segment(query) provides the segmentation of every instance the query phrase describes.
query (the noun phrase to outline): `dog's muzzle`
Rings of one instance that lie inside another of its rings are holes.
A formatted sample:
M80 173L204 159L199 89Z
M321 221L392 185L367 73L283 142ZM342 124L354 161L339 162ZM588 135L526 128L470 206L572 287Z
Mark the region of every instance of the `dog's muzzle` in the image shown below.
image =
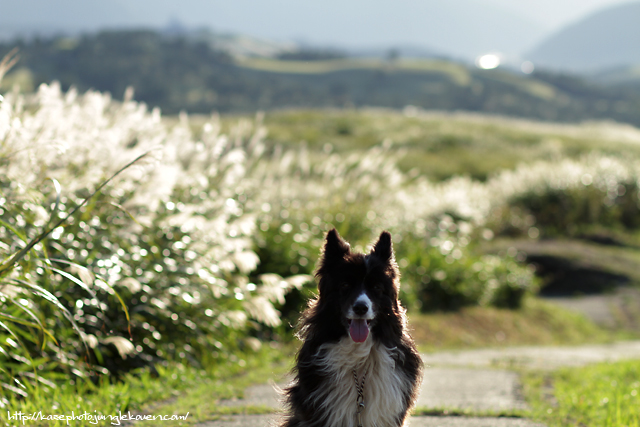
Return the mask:
M349 333L352 340L357 343L365 342L370 332L370 325L373 318L373 313L372 304L366 294L362 294L355 302L349 311L349 315L348 319L349 325Z

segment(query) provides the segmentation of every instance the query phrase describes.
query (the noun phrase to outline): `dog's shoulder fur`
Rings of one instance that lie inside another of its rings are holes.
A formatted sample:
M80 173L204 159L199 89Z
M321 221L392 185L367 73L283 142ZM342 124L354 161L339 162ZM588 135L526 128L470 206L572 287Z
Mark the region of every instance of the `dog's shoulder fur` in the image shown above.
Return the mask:
M363 424L368 427L398 427L405 423L409 411L415 402L422 376L422 361L406 328L406 313L398 301L399 273L394 257L389 233L383 232L371 252L367 255L351 252L349 245L334 230L328 233L317 274L319 295L310 304L301 317L297 336L304 341L298 353L294 370L295 379L285 391L285 401L288 411L282 427L357 427L356 411L358 395L356 384L366 375L363 391L365 406L362 416ZM364 342L355 342L349 335L349 320L346 314L363 295L370 301L372 317L370 333Z

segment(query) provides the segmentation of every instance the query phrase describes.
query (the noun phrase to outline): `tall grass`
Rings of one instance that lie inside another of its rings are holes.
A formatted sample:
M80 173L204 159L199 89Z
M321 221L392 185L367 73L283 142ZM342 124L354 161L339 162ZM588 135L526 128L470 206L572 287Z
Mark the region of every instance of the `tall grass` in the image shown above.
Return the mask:
M130 92L123 103L114 103L109 96L93 92L79 95L72 90L64 95L56 85L42 86L32 98L7 93L0 106L0 231L3 260L0 287L0 343L2 402L7 405L7 393L25 396L35 387L55 387L55 380L62 377L98 379L101 375L120 375L132 368L173 358L199 366L220 359L233 358L235 351L253 343L246 331L259 329L259 324L275 327L281 322L274 305L288 289L308 279L299 276L286 281L275 275L248 277L259 261L251 242L255 215L243 209L247 199L241 186L247 179L248 154L253 140L242 132L232 139L218 134L212 126L199 140L192 139L185 124L169 131L160 123L160 114L130 100ZM116 176L107 186L102 185L124 164L144 153L151 153Z

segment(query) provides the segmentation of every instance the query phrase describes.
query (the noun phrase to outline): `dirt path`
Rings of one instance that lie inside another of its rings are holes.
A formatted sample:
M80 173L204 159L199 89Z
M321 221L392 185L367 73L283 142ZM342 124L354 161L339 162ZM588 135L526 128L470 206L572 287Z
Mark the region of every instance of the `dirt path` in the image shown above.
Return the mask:
M522 347L443 352L422 355L427 367L420 397L417 406L421 408L449 408L483 410L526 409L526 405L520 393L520 386L517 374L509 370L514 368L553 369L564 366L578 366L597 362L633 358L640 358L640 340L606 345L593 345L574 347ZM413 416L410 425L415 427L545 427L525 419L505 418L485 418L450 416ZM266 415L242 415L225 417L218 420L198 424L199 427L267 427L277 420L278 414ZM226 405L265 405L279 410L278 395L272 384L249 387L243 400L219 402Z

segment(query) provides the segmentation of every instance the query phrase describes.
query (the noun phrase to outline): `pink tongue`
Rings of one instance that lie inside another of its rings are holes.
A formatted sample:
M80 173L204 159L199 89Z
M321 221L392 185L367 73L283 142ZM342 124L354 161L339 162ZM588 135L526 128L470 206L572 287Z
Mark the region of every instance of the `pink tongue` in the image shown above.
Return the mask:
M350 326L349 330L352 341L360 343L365 341L369 333L369 329L367 324L366 319L354 319L350 321Z

